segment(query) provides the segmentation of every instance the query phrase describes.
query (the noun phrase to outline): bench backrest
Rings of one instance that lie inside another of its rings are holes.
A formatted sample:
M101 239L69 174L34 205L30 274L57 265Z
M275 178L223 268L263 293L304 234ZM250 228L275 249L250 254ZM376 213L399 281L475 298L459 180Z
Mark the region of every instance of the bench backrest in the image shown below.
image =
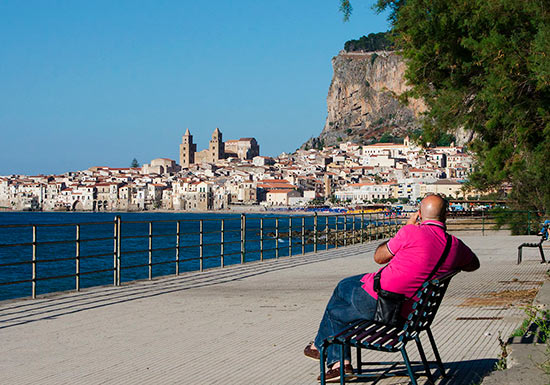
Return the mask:
M429 327L432 323L438 310L451 279L459 272L454 271L426 282L418 292L414 298L412 309L407 318L403 327L405 333L404 337L408 340L412 339L421 331Z

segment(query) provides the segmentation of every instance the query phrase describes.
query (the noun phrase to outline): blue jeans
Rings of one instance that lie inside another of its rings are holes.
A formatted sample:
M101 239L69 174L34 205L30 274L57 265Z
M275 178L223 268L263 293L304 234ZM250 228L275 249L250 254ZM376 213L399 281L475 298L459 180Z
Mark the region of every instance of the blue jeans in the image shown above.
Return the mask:
M330 336L338 333L345 329L351 323L360 319L373 319L376 308L376 300L371 296L361 287L363 283L359 280L363 277L363 274L342 279L338 284L333 293L331 298L328 303L317 333L314 343L316 347L320 350L324 339ZM339 346L335 345L330 345L327 350L327 363L329 367L340 359ZM350 360L351 356L350 348L345 351L345 359Z

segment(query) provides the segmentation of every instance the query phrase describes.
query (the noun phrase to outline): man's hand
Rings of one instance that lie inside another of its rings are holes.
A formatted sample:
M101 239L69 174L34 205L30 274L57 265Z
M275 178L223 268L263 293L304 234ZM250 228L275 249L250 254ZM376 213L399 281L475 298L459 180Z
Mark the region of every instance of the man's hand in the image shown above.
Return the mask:
M412 224L413 225L417 225L419 224L420 212L421 211L416 211L410 216L406 223L408 225Z

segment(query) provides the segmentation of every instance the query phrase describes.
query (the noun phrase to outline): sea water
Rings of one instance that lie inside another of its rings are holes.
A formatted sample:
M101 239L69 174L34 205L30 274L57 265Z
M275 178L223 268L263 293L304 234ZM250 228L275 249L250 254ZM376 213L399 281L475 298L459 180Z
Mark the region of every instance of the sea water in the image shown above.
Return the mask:
M0 212L0 225L23 225L36 224L36 285L37 295L58 291L75 290L76 254L76 224L80 224L80 288L113 284L114 278L114 223L116 214L121 217L121 283L149 278L149 227L152 227L152 265L151 272L153 277L176 274L176 262L177 223L180 222L179 255L179 273L200 270L201 237L200 224L202 219L202 240L203 270L221 266L221 224L224 219L224 266L241 262L241 214L195 213L119 213L55 212ZM307 242L302 248L300 235L303 222L306 229L313 230L313 216L278 216L267 214L246 214L245 262L259 260L261 247L265 259L285 256L313 250L313 245ZM2 285L7 282L26 281L32 279L33 233L32 226L0 227L0 300L30 296L32 292L32 282ZM343 229L342 219L331 217L328 222L331 229L337 226L336 221L340 220L339 228ZM279 232L286 235L277 241L274 236L277 221ZM294 237L290 251L288 236L290 226ZM319 233L325 230L325 220L320 220L318 226ZM260 218L263 218L263 231L260 232ZM263 245L260 245L260 233L263 233ZM26 244L15 246L5 245Z

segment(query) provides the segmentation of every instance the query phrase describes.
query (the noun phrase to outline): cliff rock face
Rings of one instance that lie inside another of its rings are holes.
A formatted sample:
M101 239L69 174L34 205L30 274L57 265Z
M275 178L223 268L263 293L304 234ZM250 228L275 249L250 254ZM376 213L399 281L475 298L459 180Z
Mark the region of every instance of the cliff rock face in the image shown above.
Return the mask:
M404 77L406 65L402 58L395 52L382 51L363 53L341 51L332 61L334 72L327 99L328 114L324 128L319 137L310 139L304 146L315 147L336 144L341 141L351 141L359 143L369 143L379 138L383 133L388 132L393 135L403 137L408 131L419 128L418 117L421 112L425 111L425 105L420 100L410 100L408 105L402 104L397 98L408 89Z

